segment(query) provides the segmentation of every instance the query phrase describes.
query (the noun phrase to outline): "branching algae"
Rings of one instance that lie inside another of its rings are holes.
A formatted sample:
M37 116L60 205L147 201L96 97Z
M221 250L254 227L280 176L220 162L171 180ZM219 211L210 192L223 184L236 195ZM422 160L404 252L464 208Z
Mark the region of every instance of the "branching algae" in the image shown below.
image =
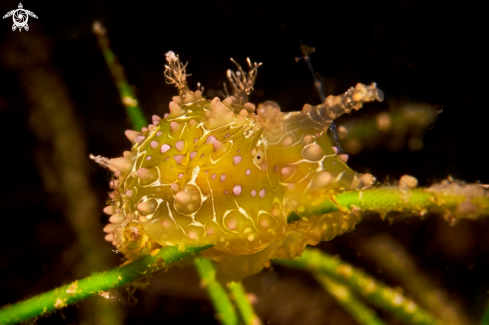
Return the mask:
M211 100L204 99L200 90L190 91L186 81L186 67L172 51L165 56L168 62L165 72L167 83L174 84L180 93L169 104L170 113L163 118L153 115L153 123L143 128L141 132L128 130L126 135L133 145L131 151L124 152L123 157L112 159L98 158L99 162L111 169L115 177L111 183L110 204L103 210L110 215L110 223L104 229L107 241L112 242L130 261L161 247L182 245L193 246L214 245L202 254L215 260L221 277L227 280L235 280L260 271L270 258L292 258L301 254L306 245L313 245L352 230L361 219L358 215L345 211L323 214L309 213L309 207L315 206L341 192L369 187L374 181L373 175L356 173L346 165L347 155L341 155L331 143L326 133L332 121L339 116L361 108L363 103L382 99L383 93L373 85L358 84L340 96L330 96L319 106L304 105L302 111L283 113L277 103L268 101L256 106L248 101L260 64L248 62L249 70L247 74L236 61L238 72L227 71L233 94L221 101L217 96ZM300 218L291 223L287 223L287 216L294 211Z

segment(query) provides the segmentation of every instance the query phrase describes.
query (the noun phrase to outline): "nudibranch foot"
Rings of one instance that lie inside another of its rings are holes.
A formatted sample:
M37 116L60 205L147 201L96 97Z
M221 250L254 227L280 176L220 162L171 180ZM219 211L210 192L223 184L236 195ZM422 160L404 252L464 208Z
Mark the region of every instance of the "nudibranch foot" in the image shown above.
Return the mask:
M218 269L227 271L226 279L237 279L259 271L271 257L294 257L300 255L306 245L313 245L351 230L360 219L356 214L344 211L316 216L314 207L342 192L370 186L374 180L373 175L356 173L346 165L347 156L338 154L326 134L331 121L340 115L361 107L363 103L383 98L374 83L368 86L358 84L342 95L328 97L325 102L317 106L307 106L300 112L283 113L277 103L269 101L257 106L247 101L260 65L247 60L251 70L247 75L238 64L238 73L228 73L234 93L221 101L218 97L211 100L203 98L200 90L193 92L187 88L185 68L173 52L168 52L165 74L168 83L174 84L180 93L169 103L169 113L163 117L153 116L152 123L138 131L125 131L133 149L114 159L95 158L98 163L110 169L115 174L111 184L110 203L103 211L110 215L110 224L105 227L106 240L112 243L130 260L164 246L186 245L191 246L214 245L203 253L217 261ZM300 217L288 224L287 217L293 212Z

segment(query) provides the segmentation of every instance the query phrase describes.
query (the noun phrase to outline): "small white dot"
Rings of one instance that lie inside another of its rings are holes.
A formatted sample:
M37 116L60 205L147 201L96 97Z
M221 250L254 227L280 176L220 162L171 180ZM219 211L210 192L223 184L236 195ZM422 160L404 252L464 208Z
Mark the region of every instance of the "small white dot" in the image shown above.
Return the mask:
M235 196L239 196L240 195L242 190L240 185L237 185L233 187L233 193Z
M167 144L163 144L161 147L161 148L160 152L163 153L167 152L171 147Z
M178 151L182 151L184 149L185 145L184 141L179 140L181 141L176 142L175 146Z
M233 164L236 165L240 163L242 159L242 156L234 156L233 159Z
M156 149L159 145L159 142L155 141L151 141L150 145L152 149Z

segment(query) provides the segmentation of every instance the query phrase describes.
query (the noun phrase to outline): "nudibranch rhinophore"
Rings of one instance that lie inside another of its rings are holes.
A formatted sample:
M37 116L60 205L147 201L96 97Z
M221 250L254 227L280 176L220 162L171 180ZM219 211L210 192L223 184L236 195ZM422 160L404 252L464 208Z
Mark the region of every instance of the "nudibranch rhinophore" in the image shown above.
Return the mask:
M365 101L382 100L382 92L373 85L358 84L340 96L329 96L324 103L316 106L306 105L298 112L282 113L277 103L268 101L256 106L248 101L260 64L248 62L250 69L247 74L235 61L239 72L228 71L233 93L222 101L216 97L211 100L203 99L201 91L190 91L185 80L185 67L173 52L168 52L165 74L167 82L175 84L180 93L169 104L169 113L163 118L153 115L153 123L139 131L126 131L126 135L133 144L131 151L125 151L123 157L112 159L97 159L115 174L111 183L110 204L103 210L112 217L104 230L107 234L105 240L112 242L130 261L163 246L187 245L191 246L214 245L203 253L217 262L218 274L224 280L235 280L260 271L270 258L290 258L300 255L307 244L313 245L351 230L360 219L358 215L344 211L321 215L310 214L309 210L338 192L368 187L375 179L369 174L358 174L345 165L347 156L338 154L327 136L327 131L332 121L344 113L359 109ZM293 211L301 218L288 224L287 216Z

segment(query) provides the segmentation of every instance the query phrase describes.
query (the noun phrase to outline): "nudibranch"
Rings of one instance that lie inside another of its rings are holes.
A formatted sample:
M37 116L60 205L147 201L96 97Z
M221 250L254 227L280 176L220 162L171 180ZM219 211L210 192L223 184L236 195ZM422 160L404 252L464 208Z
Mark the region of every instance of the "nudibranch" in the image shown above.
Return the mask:
M370 186L375 179L369 174L357 174L346 165L347 156L339 154L327 136L327 131L332 121L340 115L361 108L363 103L382 99L382 92L373 85L358 84L340 96L330 96L318 106L305 105L301 111L284 113L276 102L268 101L256 106L248 101L260 64L248 62L250 70L247 74L236 62L238 72L227 71L233 94L222 100L217 97L210 100L203 98L201 91L190 91L185 80L185 67L172 51L166 54L168 64L165 71L167 83L175 84L180 93L169 103L169 113L163 118L153 115L153 123L139 131L126 131L126 136L132 143L132 150L123 152L123 157L112 159L97 159L115 174L111 183L110 204L103 210L110 215L110 223L104 229L107 241L111 242L130 260L164 246L186 245L191 246L214 245L203 253L214 259L223 279L237 279L258 271L273 257L294 257L301 254L306 245L328 240L353 229L360 217L346 211L322 215L311 215L308 210L336 193ZM287 216L294 211L300 218L288 224Z

